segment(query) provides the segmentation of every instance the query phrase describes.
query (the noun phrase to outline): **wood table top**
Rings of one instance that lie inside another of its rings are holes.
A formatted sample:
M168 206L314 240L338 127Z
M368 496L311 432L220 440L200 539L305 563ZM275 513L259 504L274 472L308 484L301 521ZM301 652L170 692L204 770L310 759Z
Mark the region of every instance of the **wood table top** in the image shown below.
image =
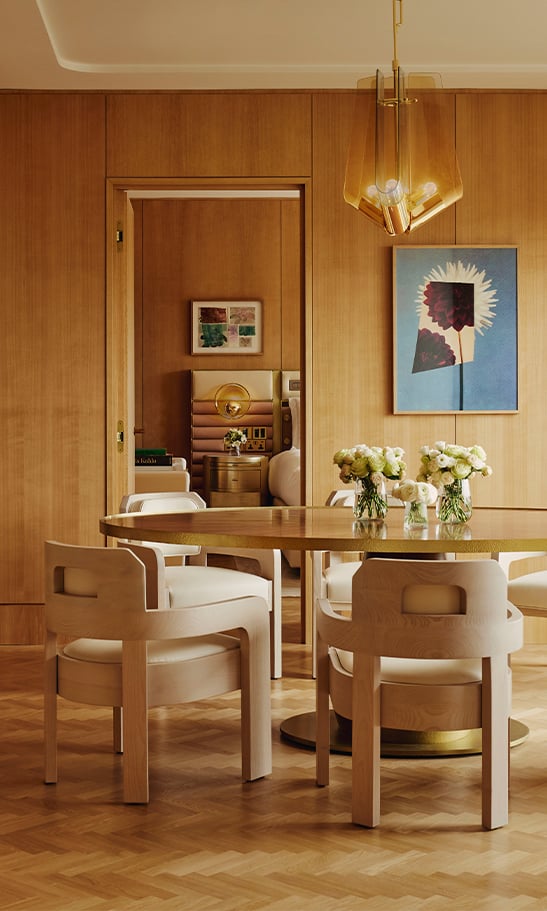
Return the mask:
M462 527L438 524L434 510L430 510L430 520L427 529L405 530L403 526L403 508L391 508L384 522L356 521L349 507L276 507L212 508L189 512L157 514L126 513L104 517L100 522L100 531L107 536L135 540L252 548L277 548L302 550L361 551L384 553L452 552L465 553L494 553L506 551L547 551L547 509L475 508L468 524Z

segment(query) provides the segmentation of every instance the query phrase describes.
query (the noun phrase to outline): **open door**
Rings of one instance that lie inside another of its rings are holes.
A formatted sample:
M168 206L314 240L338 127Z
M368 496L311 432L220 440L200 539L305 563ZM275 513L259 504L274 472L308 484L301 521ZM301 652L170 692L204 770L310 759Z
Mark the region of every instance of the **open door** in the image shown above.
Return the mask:
M107 327L106 366L107 386L106 417L106 510L109 514L118 512L122 496L132 490L134 467L134 258L133 209L126 191L108 183L107 192Z

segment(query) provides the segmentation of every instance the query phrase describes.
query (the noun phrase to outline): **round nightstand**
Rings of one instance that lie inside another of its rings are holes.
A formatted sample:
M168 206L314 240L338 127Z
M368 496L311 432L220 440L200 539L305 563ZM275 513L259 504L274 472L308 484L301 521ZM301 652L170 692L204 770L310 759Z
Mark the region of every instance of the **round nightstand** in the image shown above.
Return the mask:
M269 501L268 486L268 456L255 454L242 454L238 456L226 453L215 455L204 455L203 460L204 482L204 496L209 507L229 507L260 506L267 505Z

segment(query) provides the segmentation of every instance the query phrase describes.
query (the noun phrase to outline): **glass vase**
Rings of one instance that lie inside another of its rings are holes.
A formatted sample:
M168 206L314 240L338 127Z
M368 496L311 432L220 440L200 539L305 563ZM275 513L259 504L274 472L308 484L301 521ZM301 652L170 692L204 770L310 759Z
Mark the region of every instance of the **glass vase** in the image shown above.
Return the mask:
M427 527L428 523L428 516L427 505L425 502L417 501L405 502L404 507L404 529L414 529Z
M378 480L373 480L370 476L364 478L355 480L355 494L353 512L356 519L360 520L365 519L373 521L380 521L384 519L387 513L388 508L386 488L384 479Z
M469 481L465 480L454 479L454 481L449 484L444 485L440 488L436 508L437 517L442 524L464 524L471 518L472 512L472 502Z

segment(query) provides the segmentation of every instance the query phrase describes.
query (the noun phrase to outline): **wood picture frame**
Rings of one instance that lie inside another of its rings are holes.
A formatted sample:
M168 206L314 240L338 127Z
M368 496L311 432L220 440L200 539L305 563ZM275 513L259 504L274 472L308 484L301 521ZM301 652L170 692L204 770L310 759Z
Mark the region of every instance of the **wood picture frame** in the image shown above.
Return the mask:
M255 300L217 301L197 301L192 301L192 355L218 355L222 354L241 355L262 354L262 302Z

